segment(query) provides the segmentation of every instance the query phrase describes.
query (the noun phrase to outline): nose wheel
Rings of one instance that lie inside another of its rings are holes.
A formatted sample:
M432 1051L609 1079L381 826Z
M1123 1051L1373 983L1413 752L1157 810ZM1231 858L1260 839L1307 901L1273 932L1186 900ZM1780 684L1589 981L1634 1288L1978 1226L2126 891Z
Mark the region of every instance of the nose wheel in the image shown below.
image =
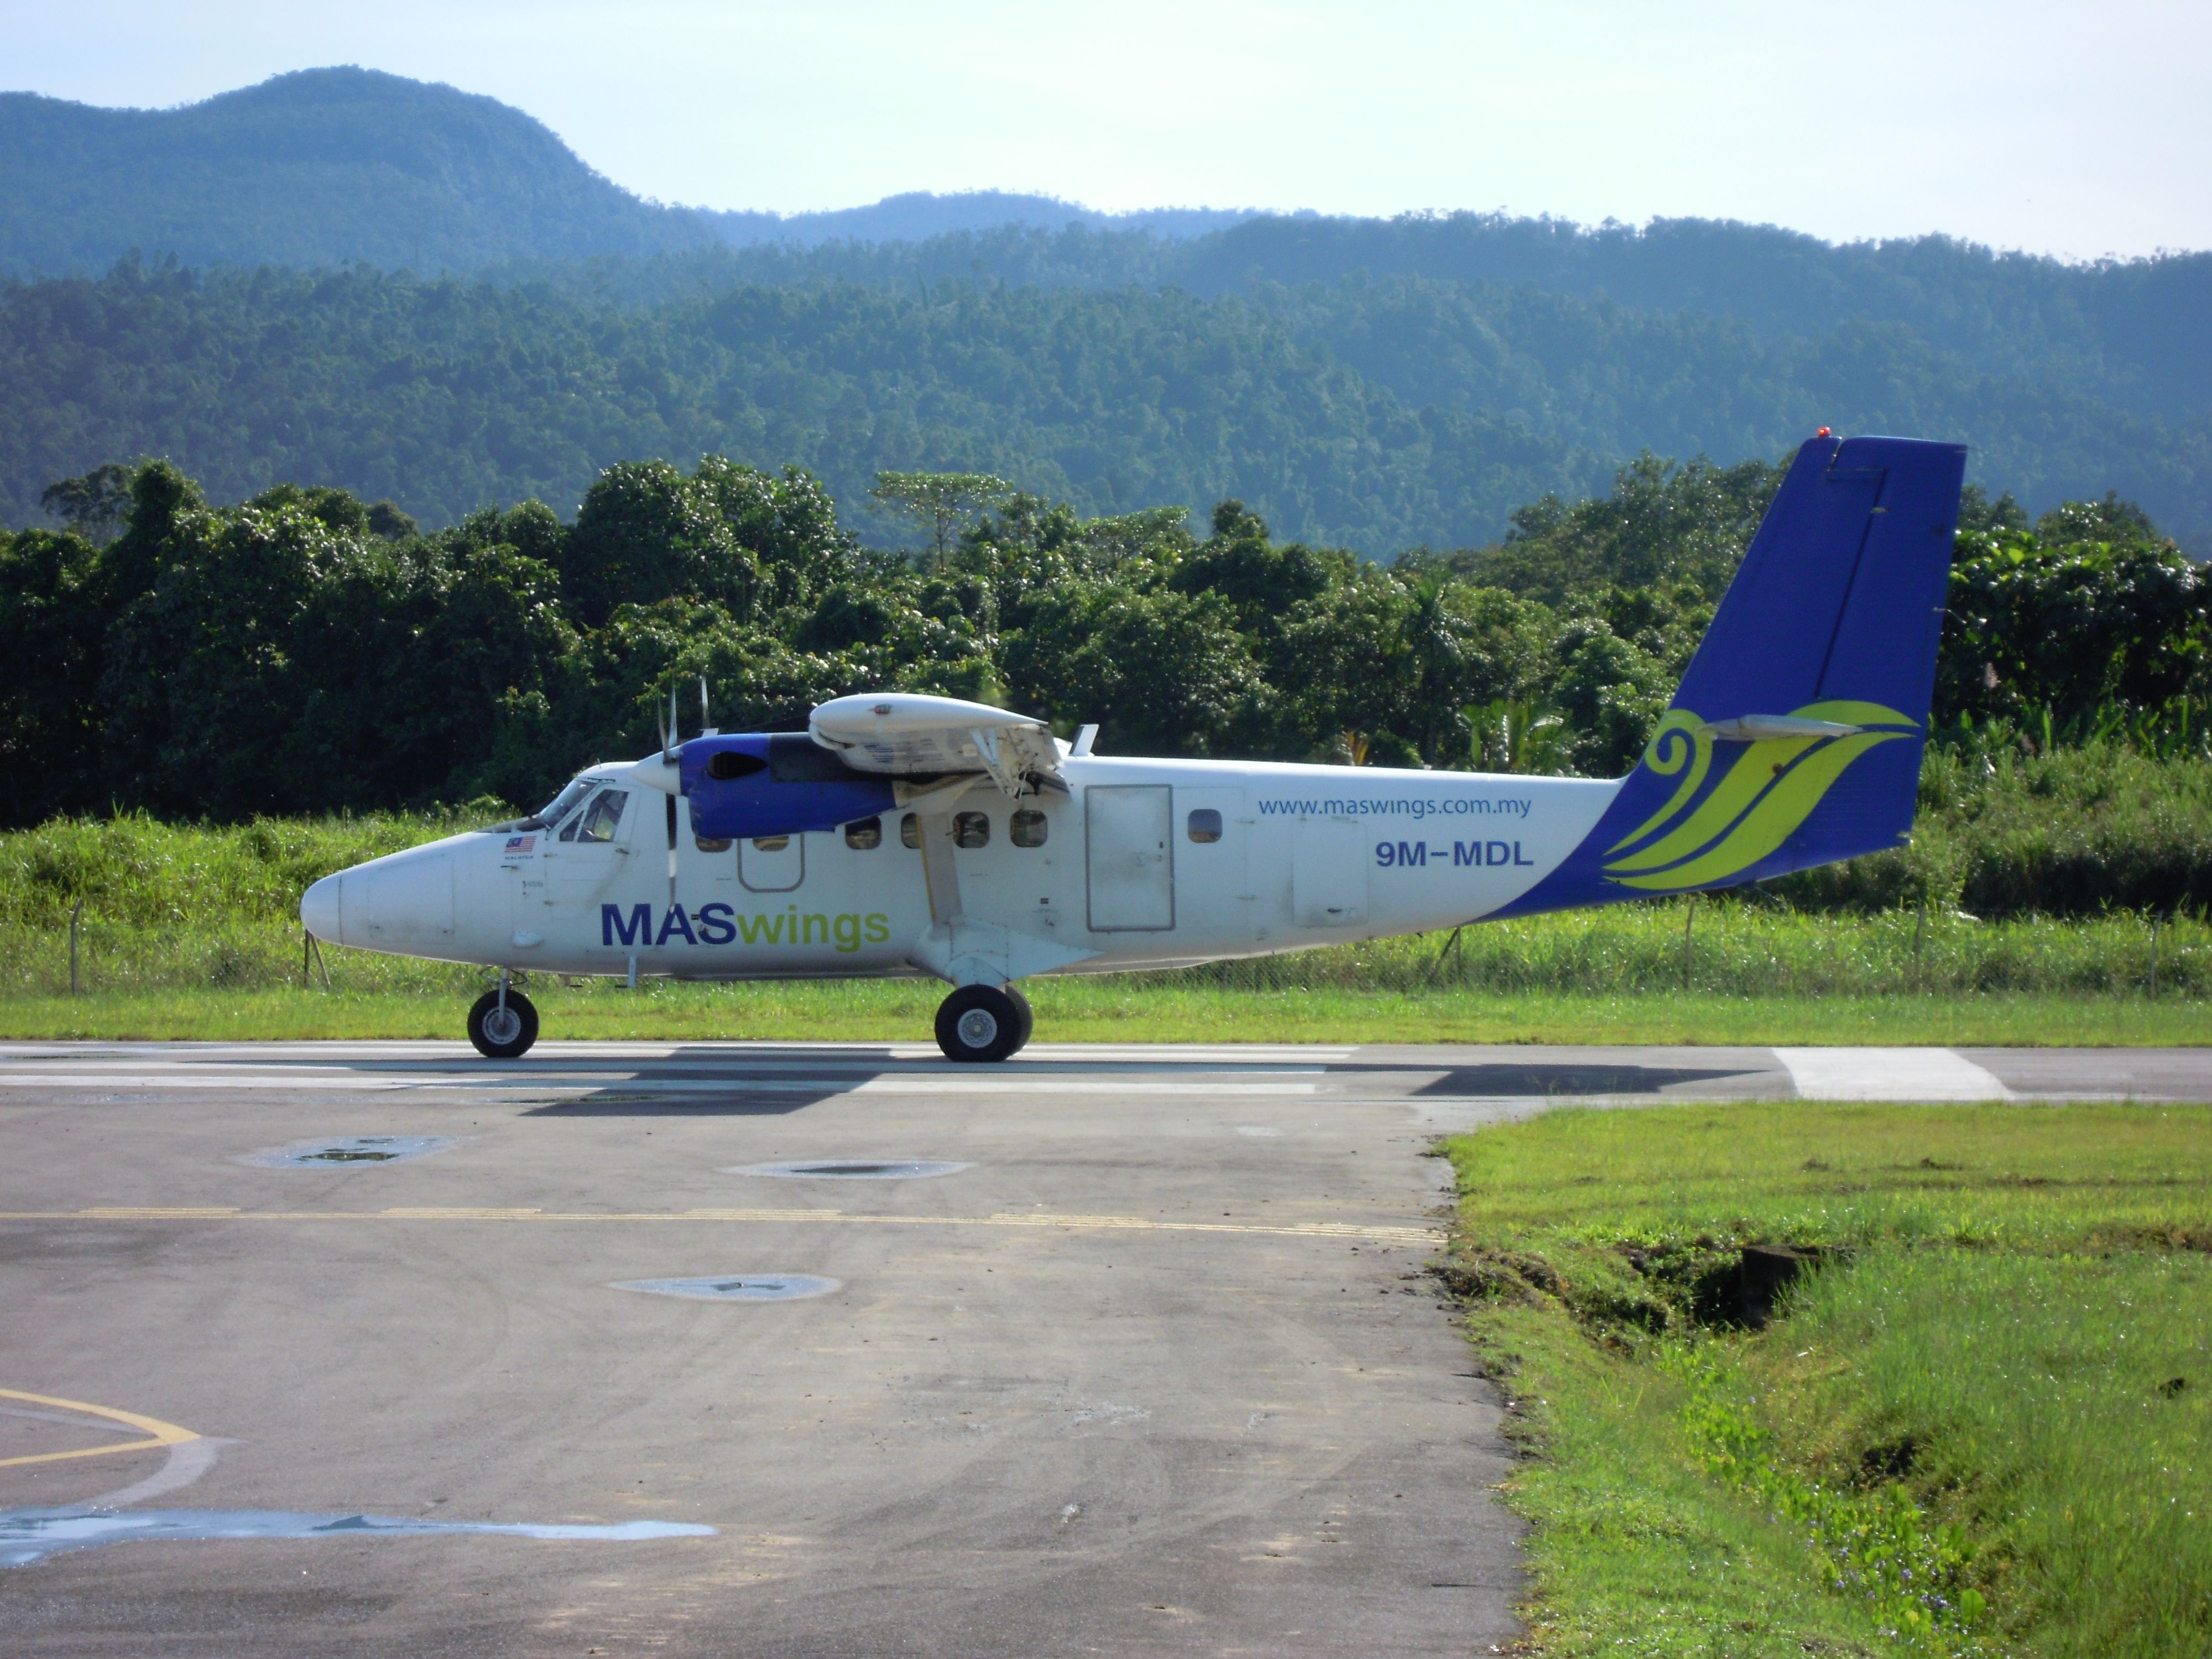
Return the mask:
M486 1058L513 1059L526 1054L537 1040L539 1028L538 1013L529 1000L519 991L509 988L486 992L471 1007L467 1020L468 1035L472 1044Z
M968 1062L1000 1061L1018 1051L1029 1040L1033 1029L1033 1013L1024 996L1011 986L1001 988L979 984L957 988L944 1000L936 1017L935 1033L941 1049L950 1060Z

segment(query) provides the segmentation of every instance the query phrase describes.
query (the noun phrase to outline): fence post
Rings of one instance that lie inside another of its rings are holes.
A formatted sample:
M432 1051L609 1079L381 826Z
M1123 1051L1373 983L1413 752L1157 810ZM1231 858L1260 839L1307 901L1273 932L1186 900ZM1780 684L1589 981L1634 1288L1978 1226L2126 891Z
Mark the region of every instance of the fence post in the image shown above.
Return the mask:
M1456 926L1431 966L1426 981L1432 988L1437 984L1441 975L1446 957L1454 956L1457 950L1462 929Z
M1683 942L1683 985L1686 992L1690 988L1692 977L1692 927L1695 911L1695 894L1686 895L1685 927Z
M2150 958L2149 997L2154 1002L2158 994L2158 969L2159 918L2154 914L2150 920Z
M70 935L70 994L73 997L80 994L79 957L79 944L81 917L84 902L83 896L80 895L76 901L72 912Z

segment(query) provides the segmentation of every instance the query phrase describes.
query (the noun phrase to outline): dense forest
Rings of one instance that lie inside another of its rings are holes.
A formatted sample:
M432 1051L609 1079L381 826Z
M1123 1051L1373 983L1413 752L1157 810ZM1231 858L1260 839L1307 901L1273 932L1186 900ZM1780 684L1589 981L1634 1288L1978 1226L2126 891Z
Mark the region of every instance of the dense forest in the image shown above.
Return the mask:
M107 276L0 288L0 523L36 523L43 486L120 456L166 455L226 499L305 477L398 503L421 522L445 527L489 504L536 496L572 513L602 469L629 455L726 456L757 466L800 464L849 501L881 470L988 471L1091 516L1241 498L1286 536L1374 555L1483 545L1503 532L1514 507L1548 493L1585 495L1640 449L1734 461L1784 452L1819 425L1958 438L1974 445L1971 477L2039 510L2111 488L2142 503L2189 548L2212 518L2212 416L2164 423L2045 379L1986 374L1893 325L1853 324L1823 337L1766 337L1745 321L1627 308L1607 299L1399 276L1206 299L1181 289L839 281L703 287L642 302L562 282L425 281L374 271L201 273L125 264Z
M922 556L869 550L843 527L830 492L797 468L770 474L713 456L687 472L664 462L624 463L598 478L570 520L532 500L424 535L400 509L333 489L282 485L223 507L168 463L109 466L52 486L46 505L70 526L0 538L0 759L9 824L117 807L218 819L493 798L532 803L584 763L651 747L656 697L706 678L714 721L726 729L799 728L815 702L887 686L1002 702L1056 723L1102 722L1101 751L1232 755L1615 776L1638 754L1778 483L1779 464L1632 463L1602 496L1530 502L1496 545L1382 564L1277 536L1243 502L1222 500L1200 524L1173 506L1097 517L981 477L955 481L975 508L952 517ZM2116 498L2069 504L2032 523L2011 500L1969 494L1935 710L1939 739L1972 754L2034 754L2102 738L2154 756L2204 752L2212 660L2212 584L2135 507ZM932 489L911 475L878 487L911 507Z

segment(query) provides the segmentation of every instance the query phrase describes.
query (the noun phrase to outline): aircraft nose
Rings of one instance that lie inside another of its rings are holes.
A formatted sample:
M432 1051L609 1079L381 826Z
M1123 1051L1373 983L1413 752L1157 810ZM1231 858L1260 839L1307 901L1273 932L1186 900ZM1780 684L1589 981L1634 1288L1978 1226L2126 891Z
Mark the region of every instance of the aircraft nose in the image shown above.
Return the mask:
M307 931L319 939L343 944L342 874L334 874L318 880L307 888L300 904L301 918Z

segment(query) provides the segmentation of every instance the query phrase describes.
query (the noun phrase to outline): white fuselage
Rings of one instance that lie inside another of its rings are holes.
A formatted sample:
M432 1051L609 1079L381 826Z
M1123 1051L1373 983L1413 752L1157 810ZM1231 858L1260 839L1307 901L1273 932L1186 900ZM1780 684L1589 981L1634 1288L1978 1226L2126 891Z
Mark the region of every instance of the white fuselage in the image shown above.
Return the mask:
M335 943L398 954L561 974L668 975L688 979L943 974L961 949L995 951L1002 975L1168 966L1412 933L1480 919L1525 892L1582 842L1620 788L1618 782L1331 766L1068 757L1066 786L1012 801L984 781L930 813L983 816L925 872L925 853L901 836L901 811L884 811L877 838L844 830L704 847L691 834L687 802L678 798L672 884L664 793L635 787L608 841L560 841L553 831L462 834L358 866L315 884L302 908L311 931Z

